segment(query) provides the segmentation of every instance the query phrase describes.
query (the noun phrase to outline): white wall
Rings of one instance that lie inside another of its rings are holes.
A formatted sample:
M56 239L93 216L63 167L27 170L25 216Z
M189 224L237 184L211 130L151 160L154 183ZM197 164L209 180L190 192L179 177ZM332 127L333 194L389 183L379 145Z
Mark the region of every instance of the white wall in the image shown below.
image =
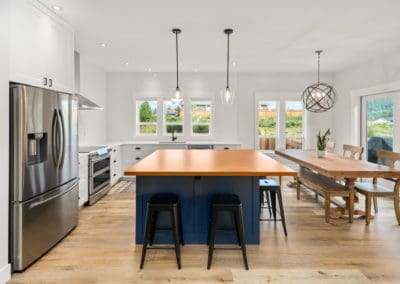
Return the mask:
M334 139L337 144L336 151L341 151L341 144L355 144L359 143L359 133L354 134L355 131L359 131L360 128L352 129L352 118L351 114L355 112L351 102L357 101L357 97L352 100L351 96L351 92L357 91L363 89L391 83L392 82L400 80L400 53L399 51L371 60L359 64L348 68L342 71L338 72L334 75L334 85L338 92L339 97L336 105L333 110L333 135Z
M8 45L9 41L9 0L1 0L0 5L0 85L0 131L3 135L0 135L0 283L4 283L10 278L10 267L8 264L8 220L9 216L8 211L9 206L8 201L9 184L8 183L9 179L8 175L9 169L9 134L9 90L8 86L9 82L9 64L8 60L9 56L9 49Z
M259 92L296 93L297 99L301 99L301 94L305 87L316 80L316 75L312 73L232 73L231 78L231 87L236 93L235 104L231 106L221 105L219 96L225 85L225 73L181 73L180 86L186 97L196 98L203 97L214 97L214 139L218 141L233 141L241 143L243 148L253 148L255 144L255 94ZM150 140L142 136L135 136L135 99L146 97L160 97L171 98L175 85L175 73L107 73L107 92L108 140ZM310 143L314 143L314 137L319 129L325 129L331 126L331 111L324 114L317 114L317 119L313 119L309 131ZM332 82L333 74L323 74L322 78L328 82ZM196 139L191 136L191 140Z
M105 142L107 133L106 124L107 117L106 108L107 95L106 78L106 73L101 69L95 65L87 61L84 56L80 55L80 94L88 98L100 106L104 108L104 110L83 110L78 112L79 141L79 145L99 145Z

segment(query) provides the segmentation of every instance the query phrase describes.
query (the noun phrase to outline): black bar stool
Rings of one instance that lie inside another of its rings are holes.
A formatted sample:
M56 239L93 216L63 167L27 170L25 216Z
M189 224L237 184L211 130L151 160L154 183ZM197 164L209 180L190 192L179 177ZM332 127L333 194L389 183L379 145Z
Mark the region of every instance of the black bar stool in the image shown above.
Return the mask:
M147 204L146 218L145 229L141 260L140 269L142 269L144 264L147 249L162 249L166 247L161 248L149 247L146 245L150 244L150 247L153 243L156 229L156 224L159 212L163 211L167 211L170 213L172 228L168 228L168 230L172 230L173 234L175 251L178 267L179 270L181 267L180 244L184 245L179 199L178 195L172 194L155 194L150 199Z
M209 230L208 241L209 248L207 269L210 269L211 266L214 249L216 230L217 232L217 225L219 212L224 211L232 211L235 221L235 228L238 240L238 244L240 245L246 270L248 270L248 265L244 233L243 215L242 210L242 205L240 200L238 196L233 194L219 194L213 196L212 204L211 221Z
M260 179L259 182L260 194L260 198L265 193L265 195L270 195L271 200L271 204L269 209L272 209L273 217L273 219L269 218L270 219L266 219L260 218L260 221L281 221L284 229L285 236L287 236L287 232L286 225L284 210L282 198L281 188L280 184L275 181L276 180L268 179ZM279 213L281 217L281 219L276 219L276 196L277 194L279 205ZM260 208L262 208L261 205L262 200L260 199Z

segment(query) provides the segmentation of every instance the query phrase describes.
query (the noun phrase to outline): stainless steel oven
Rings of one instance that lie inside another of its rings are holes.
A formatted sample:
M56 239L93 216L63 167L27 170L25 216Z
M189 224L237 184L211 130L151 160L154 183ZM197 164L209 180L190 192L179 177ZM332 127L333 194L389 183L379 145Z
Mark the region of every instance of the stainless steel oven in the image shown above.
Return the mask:
M103 148L89 154L89 205L93 204L102 197L109 191L110 187L111 173L110 166L111 164L110 149L106 148Z

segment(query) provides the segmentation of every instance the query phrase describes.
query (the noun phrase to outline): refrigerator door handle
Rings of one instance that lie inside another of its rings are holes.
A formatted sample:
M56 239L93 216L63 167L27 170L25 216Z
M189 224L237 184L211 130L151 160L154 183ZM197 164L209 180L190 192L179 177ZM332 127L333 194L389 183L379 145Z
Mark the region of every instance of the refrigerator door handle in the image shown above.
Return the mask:
M56 168L57 170L58 168L58 148L56 144L57 140L57 125L58 117L57 110L54 110L52 122L52 129L51 142L53 161Z
M60 128L59 130L60 134L60 148L59 159L59 163L58 168L61 168L62 165L65 157L65 129L63 116L61 111L59 109L58 111L59 124Z
M76 181L75 183L65 190L59 193L49 197L43 200L36 202L33 203L29 205L30 210L31 209L46 203L61 196L65 194L78 185L78 184Z

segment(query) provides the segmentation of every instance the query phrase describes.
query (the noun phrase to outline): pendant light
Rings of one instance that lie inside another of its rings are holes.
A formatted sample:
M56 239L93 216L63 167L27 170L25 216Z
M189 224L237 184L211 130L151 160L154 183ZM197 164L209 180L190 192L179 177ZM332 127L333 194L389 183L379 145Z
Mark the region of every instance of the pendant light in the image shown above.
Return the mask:
M234 33L232 29L225 29L224 32L227 36L227 64L226 83L226 87L221 96L222 102L224 104L233 104L234 98L234 94L231 89L230 91L229 82L229 69L230 61L229 63L230 47L230 34Z
M322 52L322 50L318 50L314 52L318 55L318 68L317 83L309 86L303 91L302 98L304 105L307 110L311 112L318 113L324 112L330 109L335 105L336 101L336 92L334 88L330 85L326 83L320 82L320 55Z
M183 99L183 96L179 87L179 66L178 47L178 34L182 33L181 32L181 29L174 28L172 31L175 35L176 41L176 85L175 94L173 98L172 99L173 102L177 103L181 103Z

